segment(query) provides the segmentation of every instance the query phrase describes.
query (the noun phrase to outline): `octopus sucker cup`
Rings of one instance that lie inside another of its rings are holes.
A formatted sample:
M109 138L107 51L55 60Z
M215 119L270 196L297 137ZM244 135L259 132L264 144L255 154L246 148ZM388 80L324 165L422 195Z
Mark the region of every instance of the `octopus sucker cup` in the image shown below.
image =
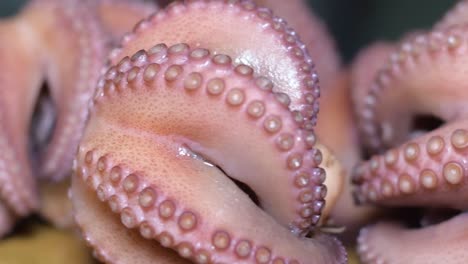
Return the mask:
M316 222L324 205L326 190L322 184L324 172L318 166L321 160L319 152L307 138L311 132L302 128L290 110L276 94L260 85L266 78L256 75L250 67L242 64L233 66L231 57L201 48L192 49L186 44L176 44L170 47L160 44L147 51L141 51L123 59L106 73L96 95L91 115L81 143L75 166L75 182L80 181L96 193L98 199L108 204L111 211L119 214L124 228L136 229L142 237L176 250L181 257L200 262L199 258L213 262L288 263L346 263L346 255L340 243L334 238L316 232L311 239L296 236L290 232ZM259 198L260 208L229 179L227 175L249 185ZM102 252L109 243L125 243L110 240L96 243L96 249ZM90 209L80 201L74 201L76 213ZM297 176L308 175L307 184L298 184ZM87 225L80 226L91 240L94 236Z

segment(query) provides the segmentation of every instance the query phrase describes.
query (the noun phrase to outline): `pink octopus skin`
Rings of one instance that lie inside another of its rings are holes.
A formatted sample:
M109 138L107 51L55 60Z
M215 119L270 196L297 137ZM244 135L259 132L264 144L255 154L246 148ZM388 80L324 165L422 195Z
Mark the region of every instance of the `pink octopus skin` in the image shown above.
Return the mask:
M87 105L92 96L93 87L97 82L98 72L104 64L104 54L108 49L107 39L119 36L102 33L106 31L121 35L124 28L129 31L134 23L145 16L150 11L156 10L154 5L146 4L143 13L143 5L120 0L82 1L69 0L65 1L35 0L27 4L17 16L0 21L0 34L2 41L0 48L0 57L2 58L0 115L2 120L2 132L0 139L3 151L0 161L2 179L0 229L0 236L9 231L15 219L37 210L46 211L45 215L58 215L53 208L62 208L53 204L44 203L48 194L41 191L40 199L36 182L38 177L59 180L70 174L73 155L82 131L87 114ZM37 125L31 125L34 107L44 81L48 85L53 100L41 103L41 108L45 109ZM133 12L128 12L127 18L116 25L111 23L117 13L126 6L132 8ZM30 125L34 129L32 141L41 146L39 155L31 155L29 133ZM57 124L52 132L55 114L58 118ZM50 144L46 143L48 135L53 133ZM52 221L62 221L61 217L52 217ZM70 56L70 50L80 51ZM28 78L16 78L27 73ZM102 11L104 5L107 11ZM63 202L57 200L57 205Z
M100 1L95 1L95 3L99 18L104 27L105 32L110 36L112 44L117 44L122 36L131 30L134 25L144 18L157 11L158 9L157 5L148 2L129 0L98 0Z
M311 56L316 63L317 72L319 73L321 86L327 90L331 89L333 81L340 74L341 68L341 60L336 49L334 41L330 35L326 26L313 12L307 5L306 1L302 0L279 1L277 0L257 0L256 3L274 10L277 15L287 20L289 25L299 33L303 42L309 50ZM321 101L322 106L326 104Z
M221 1L211 3L206 1L193 1L185 4L174 4L142 22L135 29L134 34L126 36L123 40L123 47L112 51L111 60L115 64L119 62L118 70L127 72L130 58L124 58L123 54L133 54L142 48L150 50L155 43L163 43L167 45L171 45L182 42L197 46L202 45L216 53L224 53L234 58L234 63L246 63L253 68L240 67L238 71L245 71L245 75L251 75L253 70L264 76L273 77L271 82L266 79L259 80L266 89L273 89L276 99L285 106L294 111L297 122L306 128L310 128L309 119L315 119L315 110L313 106L316 102L314 95L318 88L316 82L309 84L317 76L311 65L311 60L294 33L281 30L286 25L272 15L270 10L256 7L253 2L247 1L231 4L227 4ZM295 223L296 213L285 213L279 218L285 218L284 224L296 226L297 232L306 229L311 224L316 224L315 220L308 224L299 220ZM185 25L194 23L202 15L211 18L198 21L195 27L186 30ZM244 32L256 32L255 37L248 42L241 41L248 37ZM256 27L257 24L272 23L272 27L260 28ZM244 30L233 29L226 31L230 24L237 25ZM312 132L305 132L310 140L316 140ZM278 45L277 42L289 37L285 45ZM312 154L314 159L322 159L321 153ZM270 208L276 207L281 202L263 206ZM280 137L287 143L291 140L286 137ZM282 72L281 76L273 72ZM174 36L173 31L179 32ZM287 151L292 147L286 146ZM156 50L161 47L155 46ZM289 95L294 97L290 99Z
M47 84L57 112L57 121L50 140L40 151L37 164L40 168L40 176L56 180L63 179L69 172L73 157L72 149L76 147L80 138L80 132L83 128L87 113L86 107L90 97L92 97L92 87L97 81L99 71L103 66L105 49L102 31L97 15L93 13L90 2L73 0L61 1L54 1L39 0L30 2L26 10L37 38L37 42L41 49L41 61L44 66L40 69ZM70 50L76 50L75 56L68 56Z
M104 52L108 52L113 45L140 20L157 10L157 6L147 2L123 0L100 0L87 3L89 11L94 13L98 21L101 34L99 39L95 39L94 42L100 41L104 48ZM41 198L40 214L45 218L59 228L71 228L73 225L73 220L70 201L66 198L66 194L69 187L69 179L61 179L60 183L41 180L40 186ZM69 155L74 152L75 147L71 144L66 149L64 155ZM77 134L81 138L82 129L78 127ZM91 82L96 82L96 76L91 75ZM70 175L71 169L67 169L65 176ZM87 116L86 111L81 114ZM57 178L53 175L52 178ZM99 62L102 66L102 62ZM71 165L67 166L71 168Z
M124 226L140 234L142 244L153 243L174 249L182 257L201 263L215 262L232 263L287 263L345 263L346 255L338 240L315 231L311 239L302 237L318 220L324 204L324 171L317 167L323 158L315 147L315 136L311 130L315 122L317 82L310 58L294 32L283 30L287 26L267 9L256 7L251 1L191 1L171 5L139 23L132 32L123 38L122 47L110 53L112 65L99 84L88 124L81 142L75 166L72 194L77 220L89 244L95 248L96 254L107 262L119 263L121 253L114 249L124 247L130 237L120 233L113 239L92 227L88 216L99 222L100 215L92 216L90 207L83 200L90 191L95 193L94 201L106 202L113 213L118 213ZM225 175L248 185L257 195L260 208ZM245 32L256 37L245 43ZM113 217L109 212L101 217ZM266 187L265 182L276 182ZM155 260L144 258L145 263ZM236 213L228 208L238 208Z
M373 146L384 151L358 167L353 178L356 188L356 198L361 203L371 203L388 206L419 206L433 208L450 208L466 210L468 165L468 116L466 105L468 98L464 89L466 81L465 75L468 44L467 34L468 26L462 15L468 2L463 1L429 32L416 34L406 38L389 57L389 61L385 65L377 74L360 103L367 108L357 108L363 131L371 140ZM358 241L360 255L364 263L466 263L468 257L462 245L466 244L466 235L462 229L466 224L466 212L442 223L414 230L406 230L404 226L386 223L377 224L363 229ZM412 133L411 120L414 116L421 113L428 113L446 122L442 126L431 131Z
M323 155L323 166L327 173L326 186L338 186L333 188L339 190L336 194L331 194L328 198L325 213L327 217L323 218L323 225L346 226L346 231L341 237L351 237L358 231L358 227L368 222L375 213L375 209L370 207L365 208L356 206L350 197L352 190L350 183L351 172L354 166L360 159L358 136L352 109L352 102L350 98L350 91L351 83L349 75L349 70L343 67L334 42L325 25L308 7L305 1L299 0L288 1L266 0L255 1L276 11L280 16L286 19L291 26L299 33L304 43L309 50L317 68L320 78L321 93L320 108L321 108L317 123L316 131Z

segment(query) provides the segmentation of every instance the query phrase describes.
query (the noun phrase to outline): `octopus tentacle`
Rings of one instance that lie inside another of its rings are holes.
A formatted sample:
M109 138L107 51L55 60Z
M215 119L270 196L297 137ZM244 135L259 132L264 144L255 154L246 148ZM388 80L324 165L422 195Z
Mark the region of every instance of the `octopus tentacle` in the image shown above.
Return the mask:
M455 25L459 25L466 24L468 21L467 17L468 13L468 1L464 0L460 0L451 10L449 10L439 22L438 21L434 27L434 28L438 29L447 28Z
M43 58L45 66L44 72L58 114L56 123L50 141L40 155L39 164L42 176L56 180L61 179L68 175L73 158L73 150L78 144L87 115L87 105L90 98L92 98L93 88L98 79L98 74L103 64L105 50L103 36L97 16L88 1L69 0L65 1L45 1L37 0L29 5L31 20L41 38L42 51L45 55ZM73 51L73 56L69 57L71 51Z
M307 129L314 129L318 107L318 98L320 94L318 79L313 63L304 45L293 30L288 26L284 20L276 16L267 8L257 7L252 1L188 1L183 3L173 3L167 8L156 13L136 26L133 33L126 35L123 39L122 47L115 50L111 53L111 60L114 64L127 54L132 54L141 49L149 49L156 43L164 43L168 45L179 43L186 43L194 47L201 46L213 50L213 52L226 54L232 57L235 63L243 63L252 67L258 74L269 77L276 88L280 99L285 98L284 94L289 95L290 101L283 100L286 105L296 112L296 119L304 124Z
M315 146L318 150L319 149L322 155L322 162L320 166L324 169L326 176L324 183L325 186L327 186L327 190L331 189L332 191L327 191L326 201L326 205L322 211L321 216L321 221L320 225L325 225L329 218L332 214L336 215L336 213L339 202L337 201L343 196L343 189L345 188L345 184L343 180L345 176L346 171L341 161L340 162L334 153L333 154L331 149L324 145L319 141L318 141Z
M303 42L306 46L312 57L316 63L317 72L319 73L321 86L325 87L324 92L331 88L333 81L340 72L341 60L336 50L336 46L333 39L329 33L325 24L313 12L307 5L307 2L303 0L283 1L271 0L256 0L255 2L261 5L272 9L279 16L287 20L289 25L299 33Z
M254 261L258 263L294 261L307 262L312 257L321 263L342 263L347 261L341 245L334 239L318 234L312 239L305 240L292 235L286 225L297 232L317 221L324 204L323 171L317 167L321 160L319 152L312 147L314 143L308 140L310 132L300 129L287 107L263 85L265 78L255 76L251 68L245 65L232 66L230 57L220 54L210 56L210 51L199 48L191 50L186 44L177 44L169 48L158 44L148 52L139 51L129 59L124 57L119 64L109 70L96 98L94 110L81 144L76 165L77 176L96 192L100 200L108 202L112 210L119 214L126 228L138 228L143 237L157 240L163 245L174 249L183 257L196 260L201 255L216 262ZM268 214L260 210L224 173L250 186L259 198L259 204ZM263 184L272 180L282 182L267 187ZM238 208L242 215L235 213L227 208ZM262 226L248 225L260 221ZM224 133L212 133L220 128ZM157 163L152 157L158 157Z
M415 114L421 113L434 115L446 121L450 121L467 115L464 105L467 99L460 88L464 86L464 74L463 69L467 46L466 31L466 26L455 26L448 29L415 36L412 41L401 44L398 51L390 56L389 66L380 72L371 86L367 95L364 99L366 107L360 110L358 114L365 134L376 149L382 149L405 141L409 132L412 119ZM397 102L402 106L397 109L393 107ZM433 105L440 105L436 108L430 106ZM410 116L405 113L415 113ZM450 78L446 75L450 72Z
M156 4L140 0L136 1L128 0L100 0L96 2L99 18L105 29L104 29L111 37L111 43L117 43L124 34L132 30L132 27L144 18L157 11L158 9Z
M358 191L360 202L368 201L386 205L399 205L412 206L421 205L425 206L463 209L467 208L464 198L467 194L466 187L468 175L468 120L453 122L420 137L414 139L397 148L391 149L381 155L375 156L369 161L359 166L352 180L359 185Z
M359 245L358 252L363 263L384 263L388 264L419 263L465 263L468 257L465 245L467 236L466 227L468 219L468 215L464 213L444 222L440 224L416 230L407 229L395 223L379 223L373 226L367 227L362 230L358 239Z
M7 205L2 202L0 202L0 237L2 237L8 233L13 227L14 223L16 219L15 215L11 211L8 207Z
M357 55L353 62L351 73L351 77L352 92L351 94L353 103L358 113L366 110L367 101L361 99L366 97L374 81L374 77L379 74L379 71L384 67L385 63L395 49L395 45L384 42L377 42L367 47Z
M100 202L92 191L80 180L73 176L72 192L75 211L75 220L81 231L87 244L94 249L93 256L105 263L153 263L156 261L161 264L187 264L192 262L179 257L174 251L168 250L157 243L148 243L137 231L127 232L121 232L122 226L119 218L114 216L111 210L105 204ZM198 259L202 261L202 255L199 255ZM93 221L98 218L100 221ZM125 254L120 253L125 252Z
M367 86L366 94L357 104L358 114L361 121L361 127L373 150L381 152L357 167L352 182L357 186L355 192L357 201L361 203L370 203L387 206L417 206L443 208L466 209L466 187L468 172L468 124L466 107L465 76L467 49L467 24L450 16L436 26L432 32L409 35L390 56L389 62L380 68L373 83ZM432 225L416 230L408 230L396 224L383 223L363 229L358 241L360 256L364 263L416 263L439 262L462 263L466 262L466 253L460 246L465 235L459 227L465 225L466 213L441 223L436 223L439 219L430 216L421 222ZM423 128L418 132L412 123L416 116L426 114L434 116L447 123L435 129ZM438 251L426 250L429 248L450 248L450 252L442 254ZM365 86L368 79L364 77L360 79ZM413 246L424 240L423 246Z
M0 157L0 198L11 211L18 216L24 216L38 208L38 198L27 151L27 132L34 99L40 90L34 88L40 86L40 71L36 69L40 63L33 54L37 52L35 48L30 46L30 28L25 23L13 19L6 21L2 21L0 28L0 36L2 40L0 46L0 56L2 63L0 77L0 145L1 152ZM16 78L24 72L28 72L28 78Z
M318 78L307 50L295 32L286 23L283 19L275 16L269 9L258 7L251 1L189 1L185 3L174 3L166 10L162 10L145 20L135 27L134 32L124 37L122 46L111 53L111 60L114 64L126 54L136 52L141 48L151 48L155 42L163 42L167 44L182 42L195 46L202 45L217 52L225 53L233 58L234 63L244 63L252 67L255 71L268 77L272 82L263 80L265 86L274 88L279 100L295 112L295 117L298 122L304 122L303 127L310 130L314 127L318 105L317 99L320 95ZM331 197L336 197L341 185L342 179L337 179L335 184L336 188L330 189ZM257 33L252 38L252 34L246 35L247 29ZM335 199L329 199L330 208L335 203ZM200 16L204 17L203 21L198 21ZM286 94L293 99L287 99ZM174 30L179 34L173 34Z

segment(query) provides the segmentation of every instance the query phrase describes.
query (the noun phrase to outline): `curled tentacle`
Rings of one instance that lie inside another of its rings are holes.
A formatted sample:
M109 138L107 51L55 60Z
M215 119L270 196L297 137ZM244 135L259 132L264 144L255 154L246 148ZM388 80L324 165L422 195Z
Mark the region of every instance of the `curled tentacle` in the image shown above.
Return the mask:
M323 22L311 12L304 0L285 1L259 0L257 2L270 8L286 19L291 26L299 33L303 42L308 49L314 61L320 77L321 94L320 105L320 114L318 118L316 130L318 141L330 151L322 151L324 161L324 168L327 173L327 180L326 185L339 191L332 193L327 198L327 211L324 216L330 215L334 224L347 226L349 230L356 230L356 226L369 219L368 208L364 210L357 208L349 197L352 190L349 180L352 168L360 158L357 136L357 129L352 111L352 103L350 99L350 79L347 72L341 68L341 63L332 38ZM325 164L334 164L328 168ZM335 185L344 187L331 187Z
M222 52L232 57L235 63L243 63L248 65L261 75L267 76L271 81L264 79L258 81L265 89L273 89L276 94L277 100L294 111L296 121L302 123L304 128L311 130L315 123L318 106L317 100L320 94L317 75L307 50L295 32L286 23L283 19L275 16L269 9L258 7L251 1L240 1L236 2L224 1L190 1L185 3L174 3L166 10L162 10L147 19L142 21L135 27L134 32L124 37L122 46L111 53L111 62L116 63L126 54L131 54L143 48L150 49L159 49L154 43L163 42L168 45L182 42L194 46L202 45L212 50L216 53ZM242 68L243 74L248 76L252 74L251 68ZM122 62L121 68L126 69L129 58ZM246 35L246 32L255 32L255 34ZM337 192L337 188L330 191ZM201 15L204 19L200 20Z
M404 142L401 146L389 150L385 153L373 157L370 161L363 164L356 170L353 180L358 186L356 194L359 201L371 201L383 204L444 206L458 208L466 208L455 197L463 192L467 170L467 113L463 106L468 98L463 91L464 66L467 49L466 31L465 27L453 27L446 30L433 32L413 37L411 42L405 42L395 54L391 55L391 64L378 74L377 81L373 84L364 100L367 109L360 112L364 125L364 131L379 145L394 145ZM412 130L411 124L413 117L420 113L433 115L450 123L423 136L410 138ZM431 107L436 104L440 107Z
M0 75L0 150L0 195L1 203L12 211L14 218L27 215L38 207L38 197L29 161L27 133L35 97L38 94L41 80L39 68L40 63L35 54L38 50L30 45L30 27L17 20L2 21L0 28L0 36L1 40L0 49L1 68ZM28 72L28 78L17 78L25 73Z
M307 5L306 1L302 0L283 1L271 0L256 0L257 3L272 9L279 16L287 20L289 25L299 33L303 42L306 46L311 56L316 63L316 67L320 77L320 81L324 94L327 90L338 89L333 87L334 79L340 74L341 60L339 56L333 39L329 33L325 24L313 12ZM321 105L325 105L322 98Z
M186 43L194 47L202 46L211 50L216 53L226 54L233 58L234 62L249 65L257 73L264 76L268 76L271 82L264 82L265 87L276 87L279 100L296 112L296 119L301 122L306 121L303 126L310 129L314 127L318 110L318 98L320 94L318 79L312 60L296 32L292 30L284 20L276 16L267 8L257 7L252 1L188 1L184 3L174 3L167 8L140 22L135 28L133 34L126 35L123 40L122 47L113 51L111 55L111 62L116 63L127 54L132 54L142 49L148 50L153 47L155 43L164 43L169 46L178 43ZM284 94L289 95L290 100L285 100Z
M93 256L105 263L153 263L156 261L161 264L185 264L192 263L187 260L182 259L173 251L167 249L157 243L150 243L135 230L128 232L122 232L122 224L119 218L115 216L109 208L98 200L95 193L90 189L86 187L85 183L75 177L73 179L72 189L75 212L75 222L80 226L86 242L88 245L94 248ZM203 256L199 255L198 259L203 261ZM199 263L204 263L200 260ZM125 252L125 254L120 253Z
M126 54L137 51L142 48L152 49L155 42L161 41L169 45L182 42L195 46L202 45L216 52L222 52L232 57L234 62L247 64L260 74L268 77L271 82L266 79L259 80L266 90L273 87L279 101L294 111L296 121L303 123L304 128L311 130L314 126L318 109L318 98L320 94L318 78L308 52L296 33L288 25L282 18L277 17L268 9L256 6L253 2L247 1L232 2L228 1L211 2L207 1L192 1L188 3L173 3L168 10L163 10L143 21L135 28L133 34L127 35L124 39L122 47L113 51L111 55L111 60L114 64ZM336 183L331 185L337 187L329 189L330 197L337 197L343 179L336 176L329 179L335 179ZM331 53L323 63L325 65L337 64ZM328 206L333 207L336 199L328 199ZM255 34L246 35L246 32L255 32ZM200 22L200 15L205 18ZM321 30L318 35L325 34ZM251 70L244 73L249 75ZM308 36L313 35L307 32Z
M353 62L351 75L352 91L351 95L356 113L356 115L364 115L363 112L367 111L368 105L372 105L373 101L369 102L361 99L366 98L375 80L375 77L384 66L385 61L390 57L395 48L391 43L379 42L371 45L372 46L367 47L357 55ZM360 130L366 130L361 125Z
M358 102L358 113L361 123L361 127L372 147L380 153L358 166L352 180L356 186L356 200L362 203L372 203L387 206L416 206L444 208L466 209L466 191L468 171L468 113L466 109L467 96L464 88L466 81L465 71L468 48L467 25L448 17L445 22L438 24L432 32L414 34L401 43L396 51L389 56L389 61L378 73L373 83L368 86L367 95ZM465 263L466 254L460 245L466 235L458 228L464 224L467 215L463 214L445 222L437 223L440 219L430 217L423 219L423 224L434 224L417 230L407 230L395 224L383 223L363 229L358 242L361 258L366 263L421 263L436 262ZM446 124L439 125L427 121L422 125L417 122L420 117L425 115L435 117ZM424 247L413 246L416 241L424 241ZM439 253L441 248L450 248L450 252Z
M104 29L110 36L112 43L117 43L124 34L130 31L136 23L158 10L157 6L152 3L139 0L135 1L129 0L98 0L96 2L99 18L104 27Z
M429 263L447 263L460 264L465 263L468 256L465 245L467 236L466 227L468 219L468 215L466 213L455 217L440 224L417 230L413 230L407 229L400 225L395 223L380 223L363 229L358 239L359 243L358 252L363 263L380 263L397 264L412 263L416 264Z
M399 50L390 56L389 66L381 70L364 99L367 107L364 111L359 111L363 131L376 148L382 148L402 143L406 141L411 130L412 121L417 114L428 114L436 116L445 121L455 120L467 115L464 105L467 99L461 88L464 84L464 68L467 50L466 27L462 26L415 36L411 40L400 45ZM431 107L435 104L439 107ZM398 108L393 107L398 104Z
M57 119L49 140L45 146L40 146L38 162L42 176L56 180L62 179L69 173L73 158L73 151L78 144L87 115L87 103L92 98L93 88L97 82L99 71L103 65L105 50L105 38L95 10L89 1L79 1L75 0L57 1L36 0L29 4L26 9L25 19L34 29L40 46L42 69L57 115Z
M316 167L321 160L319 153L307 139L311 132L301 129L286 106L275 99L276 95L261 85L264 78L255 75L243 65L232 66L229 56L219 54L212 56L208 50L199 48L191 50L184 44L177 44L169 48L159 45L147 52L139 51L131 59L123 58L119 65L109 70L96 98L93 112L81 144L76 165L77 177L95 191L99 199L108 203L112 211L120 214L121 220L127 228L137 228L144 238L157 240L163 245L174 249L183 257L195 260L200 257L230 263L242 260L264 263L271 261L297 261L305 263L313 259L320 263L345 263L346 257L341 246L335 239L319 234L310 239L295 237L285 225L294 229L307 227L317 221L324 204L323 171ZM231 181L229 177L248 185L256 194L260 208ZM266 187L265 182L276 182Z
M468 158L468 120L451 123L406 143L399 147L391 149L379 156L375 156L368 162L361 165L352 179L359 187L357 191L361 202L368 201L386 205L395 205L437 207L464 209L468 208L465 202L467 196Z

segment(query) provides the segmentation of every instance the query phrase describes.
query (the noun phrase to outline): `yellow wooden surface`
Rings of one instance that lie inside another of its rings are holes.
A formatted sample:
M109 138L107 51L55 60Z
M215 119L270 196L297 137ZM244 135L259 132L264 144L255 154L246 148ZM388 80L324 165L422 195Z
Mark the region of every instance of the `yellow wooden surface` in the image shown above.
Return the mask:
M0 264L89 264L94 263L91 258L89 251L83 243L79 241L71 231L62 231L43 225L36 224L27 231L4 240L0 241Z
M58 230L52 227L38 224L34 224L27 232L5 239L0 242L0 264L90 264L94 264L98 263L90 258L90 253L86 246L78 239L76 234L71 231L66 231ZM349 257L349 264L359 264L358 258L353 249L348 249Z
M358 261L358 257L356 253L353 249L348 249L349 264L360 264L359 259Z

